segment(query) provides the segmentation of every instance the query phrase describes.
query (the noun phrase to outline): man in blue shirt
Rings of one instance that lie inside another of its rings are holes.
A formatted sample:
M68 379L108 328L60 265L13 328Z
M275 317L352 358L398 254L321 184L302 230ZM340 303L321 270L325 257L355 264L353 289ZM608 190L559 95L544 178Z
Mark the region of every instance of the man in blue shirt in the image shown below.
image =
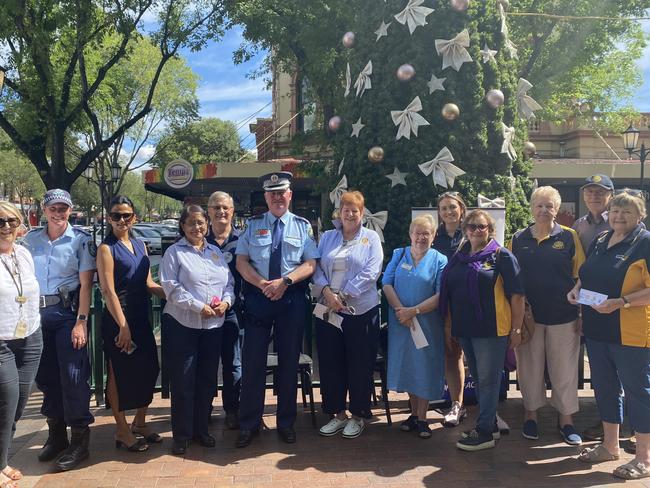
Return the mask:
M284 442L294 443L296 438L293 426L296 414L297 369L309 303L308 294L308 280L314 271L319 253L312 236L311 224L305 219L295 215L288 210L293 195L289 185L293 174L286 172L276 172L261 177L269 212L250 218L246 230L239 238L237 249L237 268L243 279L245 338L242 357L243 371L240 405L240 434L235 446L244 447L250 444L253 437L259 433L264 406L267 355L270 336L273 330L274 347L278 354L277 388L278 404L276 417L278 433Z
M42 414L47 417L49 432L48 440L37 457L43 462L55 459L57 468L64 471L72 469L88 457L89 425L95 421L89 409L91 391L89 386L90 366L87 348L87 325L95 267L96 247L89 234L70 225L68 221L72 208L72 199L66 190L54 189L46 192L43 201L43 210L48 222L41 231L28 234L22 244L32 253L37 278L40 288L40 308L43 339L43 350L36 382L43 395ZM68 441L67 426L71 426L72 440Z

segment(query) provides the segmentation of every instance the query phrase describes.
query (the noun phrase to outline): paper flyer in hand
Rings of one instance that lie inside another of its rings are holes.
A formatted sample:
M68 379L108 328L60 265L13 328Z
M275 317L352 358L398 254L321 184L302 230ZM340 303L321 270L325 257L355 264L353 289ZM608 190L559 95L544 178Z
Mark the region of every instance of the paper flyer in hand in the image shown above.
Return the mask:
M342 330L342 324L343 318L335 312L334 312L324 305L319 303L317 303L314 308L313 315L322 320Z
M581 304L591 306L595 305L599 305L609 298L607 295L592 291L582 288L579 293L578 297L577 302Z
M419 322L415 316L412 320L415 327L410 329L411 333L416 349L420 349L425 347L429 345L429 344L426 338Z

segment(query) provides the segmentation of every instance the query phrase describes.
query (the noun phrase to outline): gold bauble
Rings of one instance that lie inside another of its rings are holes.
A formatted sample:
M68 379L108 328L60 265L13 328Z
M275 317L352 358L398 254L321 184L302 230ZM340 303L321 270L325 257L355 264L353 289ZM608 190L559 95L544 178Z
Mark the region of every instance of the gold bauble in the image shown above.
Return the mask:
M378 146L373 146L375 147L370 148L368 152L368 160L371 162L375 163L379 163L383 161L384 159L385 153L382 147Z
M523 147L523 153L526 157L531 158L536 154L536 148L535 144L530 141L525 141Z
M446 103L443 107L441 112L443 117L447 120L452 121L458 118L460 114L459 108L456 104L452 103Z

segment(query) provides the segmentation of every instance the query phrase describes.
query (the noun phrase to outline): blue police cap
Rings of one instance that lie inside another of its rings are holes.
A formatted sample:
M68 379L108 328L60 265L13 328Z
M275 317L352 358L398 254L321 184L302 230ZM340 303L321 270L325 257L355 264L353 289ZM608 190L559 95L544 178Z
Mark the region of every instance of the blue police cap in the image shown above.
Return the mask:
M260 178L264 191L272 191L285 190L290 188L291 181L293 177L292 173L288 172L274 172L261 176Z
M70 194L66 191L62 189L51 189L46 192L43 199L43 206L49 206L58 203L62 203L71 207L73 206L72 201Z
M602 174L595 174L586 178L585 182L581 188L582 189L588 186L598 186L611 191L614 191L614 187L613 183L610 178L606 175Z

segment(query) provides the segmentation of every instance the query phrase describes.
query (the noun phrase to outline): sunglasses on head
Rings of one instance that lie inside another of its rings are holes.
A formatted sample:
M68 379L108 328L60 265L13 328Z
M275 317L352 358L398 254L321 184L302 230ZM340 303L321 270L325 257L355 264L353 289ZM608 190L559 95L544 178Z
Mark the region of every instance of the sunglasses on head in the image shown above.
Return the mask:
M616 190L614 191L614 195L618 195L625 194L636 197L641 197L639 198L647 199L647 196L646 191L637 189L623 188L624 189Z
M486 224L476 224L468 223L470 224L466 224L466 227L469 231L474 232L478 230L480 231L484 231L488 229L490 227Z
M16 228L20 226L20 220L16 218L0 218L0 228L4 227L8 224L10 228Z
M134 216L134 213L126 213L112 212L108 215L110 219L115 222L119 222L120 220L124 219L125 222L128 222L132 220Z

